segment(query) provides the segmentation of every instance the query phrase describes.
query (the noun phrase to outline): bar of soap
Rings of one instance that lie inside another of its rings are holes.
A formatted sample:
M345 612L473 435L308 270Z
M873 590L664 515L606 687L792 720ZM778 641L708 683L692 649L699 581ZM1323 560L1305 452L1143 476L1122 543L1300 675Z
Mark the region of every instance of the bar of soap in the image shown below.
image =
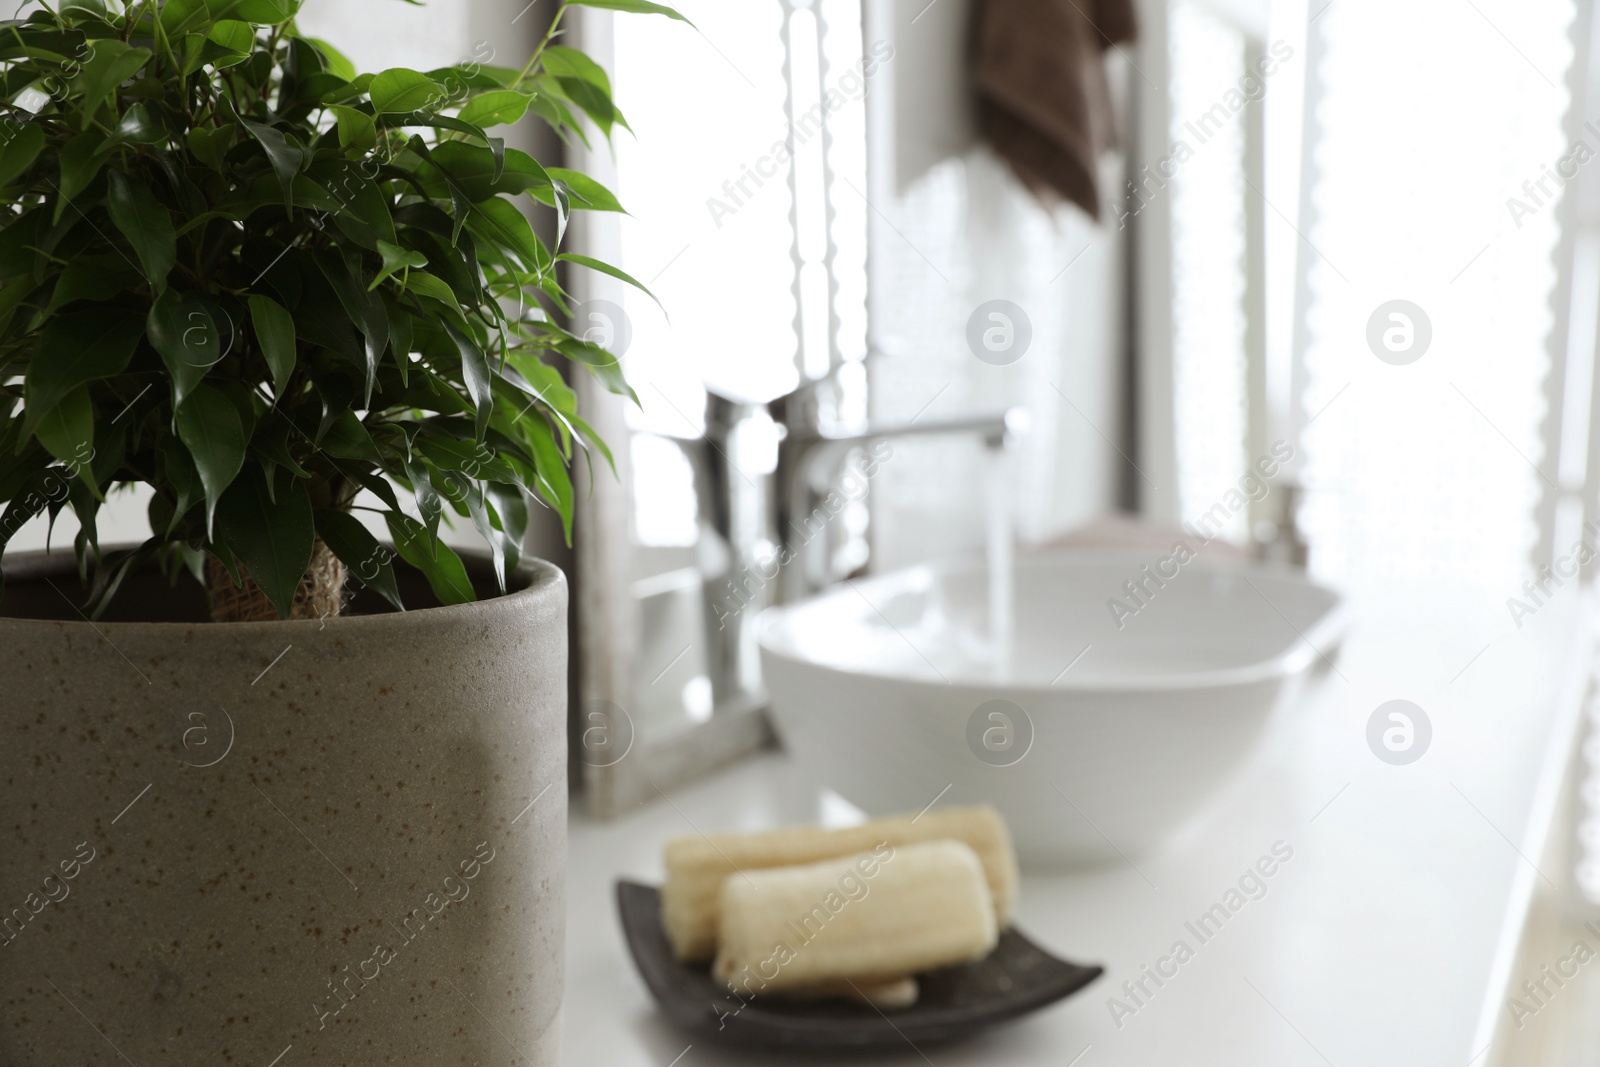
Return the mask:
M661 892L663 925L677 957L684 962L710 961L717 949L719 894L725 880L739 872L751 873L768 868L807 863L868 852L883 843L894 848L919 842L951 838L966 843L981 861L1000 927L1008 926L1015 899L1018 869L1010 836L1000 815L989 807L931 810L918 816L877 820L853 827L831 830L815 827L789 828L750 834L721 834L681 837L668 842L665 849L666 878Z
M983 958L996 947L999 931L994 904L982 863L971 847L961 841L943 840L877 848L867 853L809 864L736 873L723 882L714 975L742 999L772 992L844 983L865 987L937 967Z
M799 1002L836 998L855 1000L883 1010L902 1010L914 1006L920 995L919 984L914 977L907 976L897 979L889 980L850 982L843 980L790 989L771 991L773 998Z

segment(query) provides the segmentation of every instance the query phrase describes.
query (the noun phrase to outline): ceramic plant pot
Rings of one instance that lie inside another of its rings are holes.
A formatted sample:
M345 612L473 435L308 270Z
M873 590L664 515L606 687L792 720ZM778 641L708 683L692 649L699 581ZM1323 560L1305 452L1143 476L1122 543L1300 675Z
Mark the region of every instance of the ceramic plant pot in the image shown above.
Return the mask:
M559 570L542 562L522 567L509 594L463 605L295 622L210 624L199 586L135 574L104 621L84 622L67 598L80 596L69 551L49 557L8 556L0 639L0 1062L11 1067L148 1064L398 1065L402 1067L557 1062L563 982L568 590ZM401 576L408 604L429 602L415 574ZM484 561L473 560L474 578L493 592Z

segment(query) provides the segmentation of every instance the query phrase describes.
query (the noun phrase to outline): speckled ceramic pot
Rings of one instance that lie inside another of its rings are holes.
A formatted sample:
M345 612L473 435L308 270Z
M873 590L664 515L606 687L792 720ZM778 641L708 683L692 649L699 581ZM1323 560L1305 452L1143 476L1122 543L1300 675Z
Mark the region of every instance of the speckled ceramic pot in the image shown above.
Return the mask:
M509 595L460 606L286 623L82 621L67 598L78 595L69 554L6 559L7 596L0 619L0 1060L6 1067L392 1065L557 1064L563 979L566 788L566 584L558 569L539 562L522 568ZM119 596L112 618L204 619L198 586L170 590L157 575L139 575Z

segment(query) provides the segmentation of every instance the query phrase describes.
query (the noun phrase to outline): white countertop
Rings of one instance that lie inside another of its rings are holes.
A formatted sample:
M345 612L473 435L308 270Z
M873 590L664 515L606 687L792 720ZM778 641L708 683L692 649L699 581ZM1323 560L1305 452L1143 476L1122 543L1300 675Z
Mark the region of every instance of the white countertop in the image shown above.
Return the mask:
M1168 847L1133 862L1073 874L1024 874L1016 924L1042 946L1075 961L1102 963L1108 974L1071 1000L960 1043L896 1049L856 1060L889 1065L964 1065L1316 1067L1479 1067L1504 1009L1522 923L1537 881L1566 882L1566 871L1534 869L1557 807L1558 787L1576 738L1589 646L1585 610L1570 590L1513 630L1501 598L1409 590L1362 610L1336 666L1299 705L1278 718L1251 767ZM661 842L675 835L838 819L839 811L783 755L755 757L607 824L575 814L570 839L568 966L564 1062L579 1067L703 1067L834 1062L823 1056L770 1055L685 1034L659 1016L622 943L612 886L619 876L659 882ZM1416 702L1431 718L1434 739L1422 759L1406 767L1381 763L1366 746L1366 721L1379 704L1396 697ZM1279 842L1294 854L1204 944L1187 928ZM1120 988L1183 940L1195 951L1132 1013L1114 1022L1109 997L1133 1004Z

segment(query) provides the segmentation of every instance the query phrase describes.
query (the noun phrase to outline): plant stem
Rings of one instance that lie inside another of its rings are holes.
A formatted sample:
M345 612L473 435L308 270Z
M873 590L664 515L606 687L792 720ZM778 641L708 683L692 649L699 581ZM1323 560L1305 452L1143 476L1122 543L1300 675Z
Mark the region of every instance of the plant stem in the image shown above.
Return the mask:
M543 52L550 43L557 31L568 4L563 0L552 20L543 38L536 48L525 66L519 74L516 84L519 88L533 70L541 57Z

